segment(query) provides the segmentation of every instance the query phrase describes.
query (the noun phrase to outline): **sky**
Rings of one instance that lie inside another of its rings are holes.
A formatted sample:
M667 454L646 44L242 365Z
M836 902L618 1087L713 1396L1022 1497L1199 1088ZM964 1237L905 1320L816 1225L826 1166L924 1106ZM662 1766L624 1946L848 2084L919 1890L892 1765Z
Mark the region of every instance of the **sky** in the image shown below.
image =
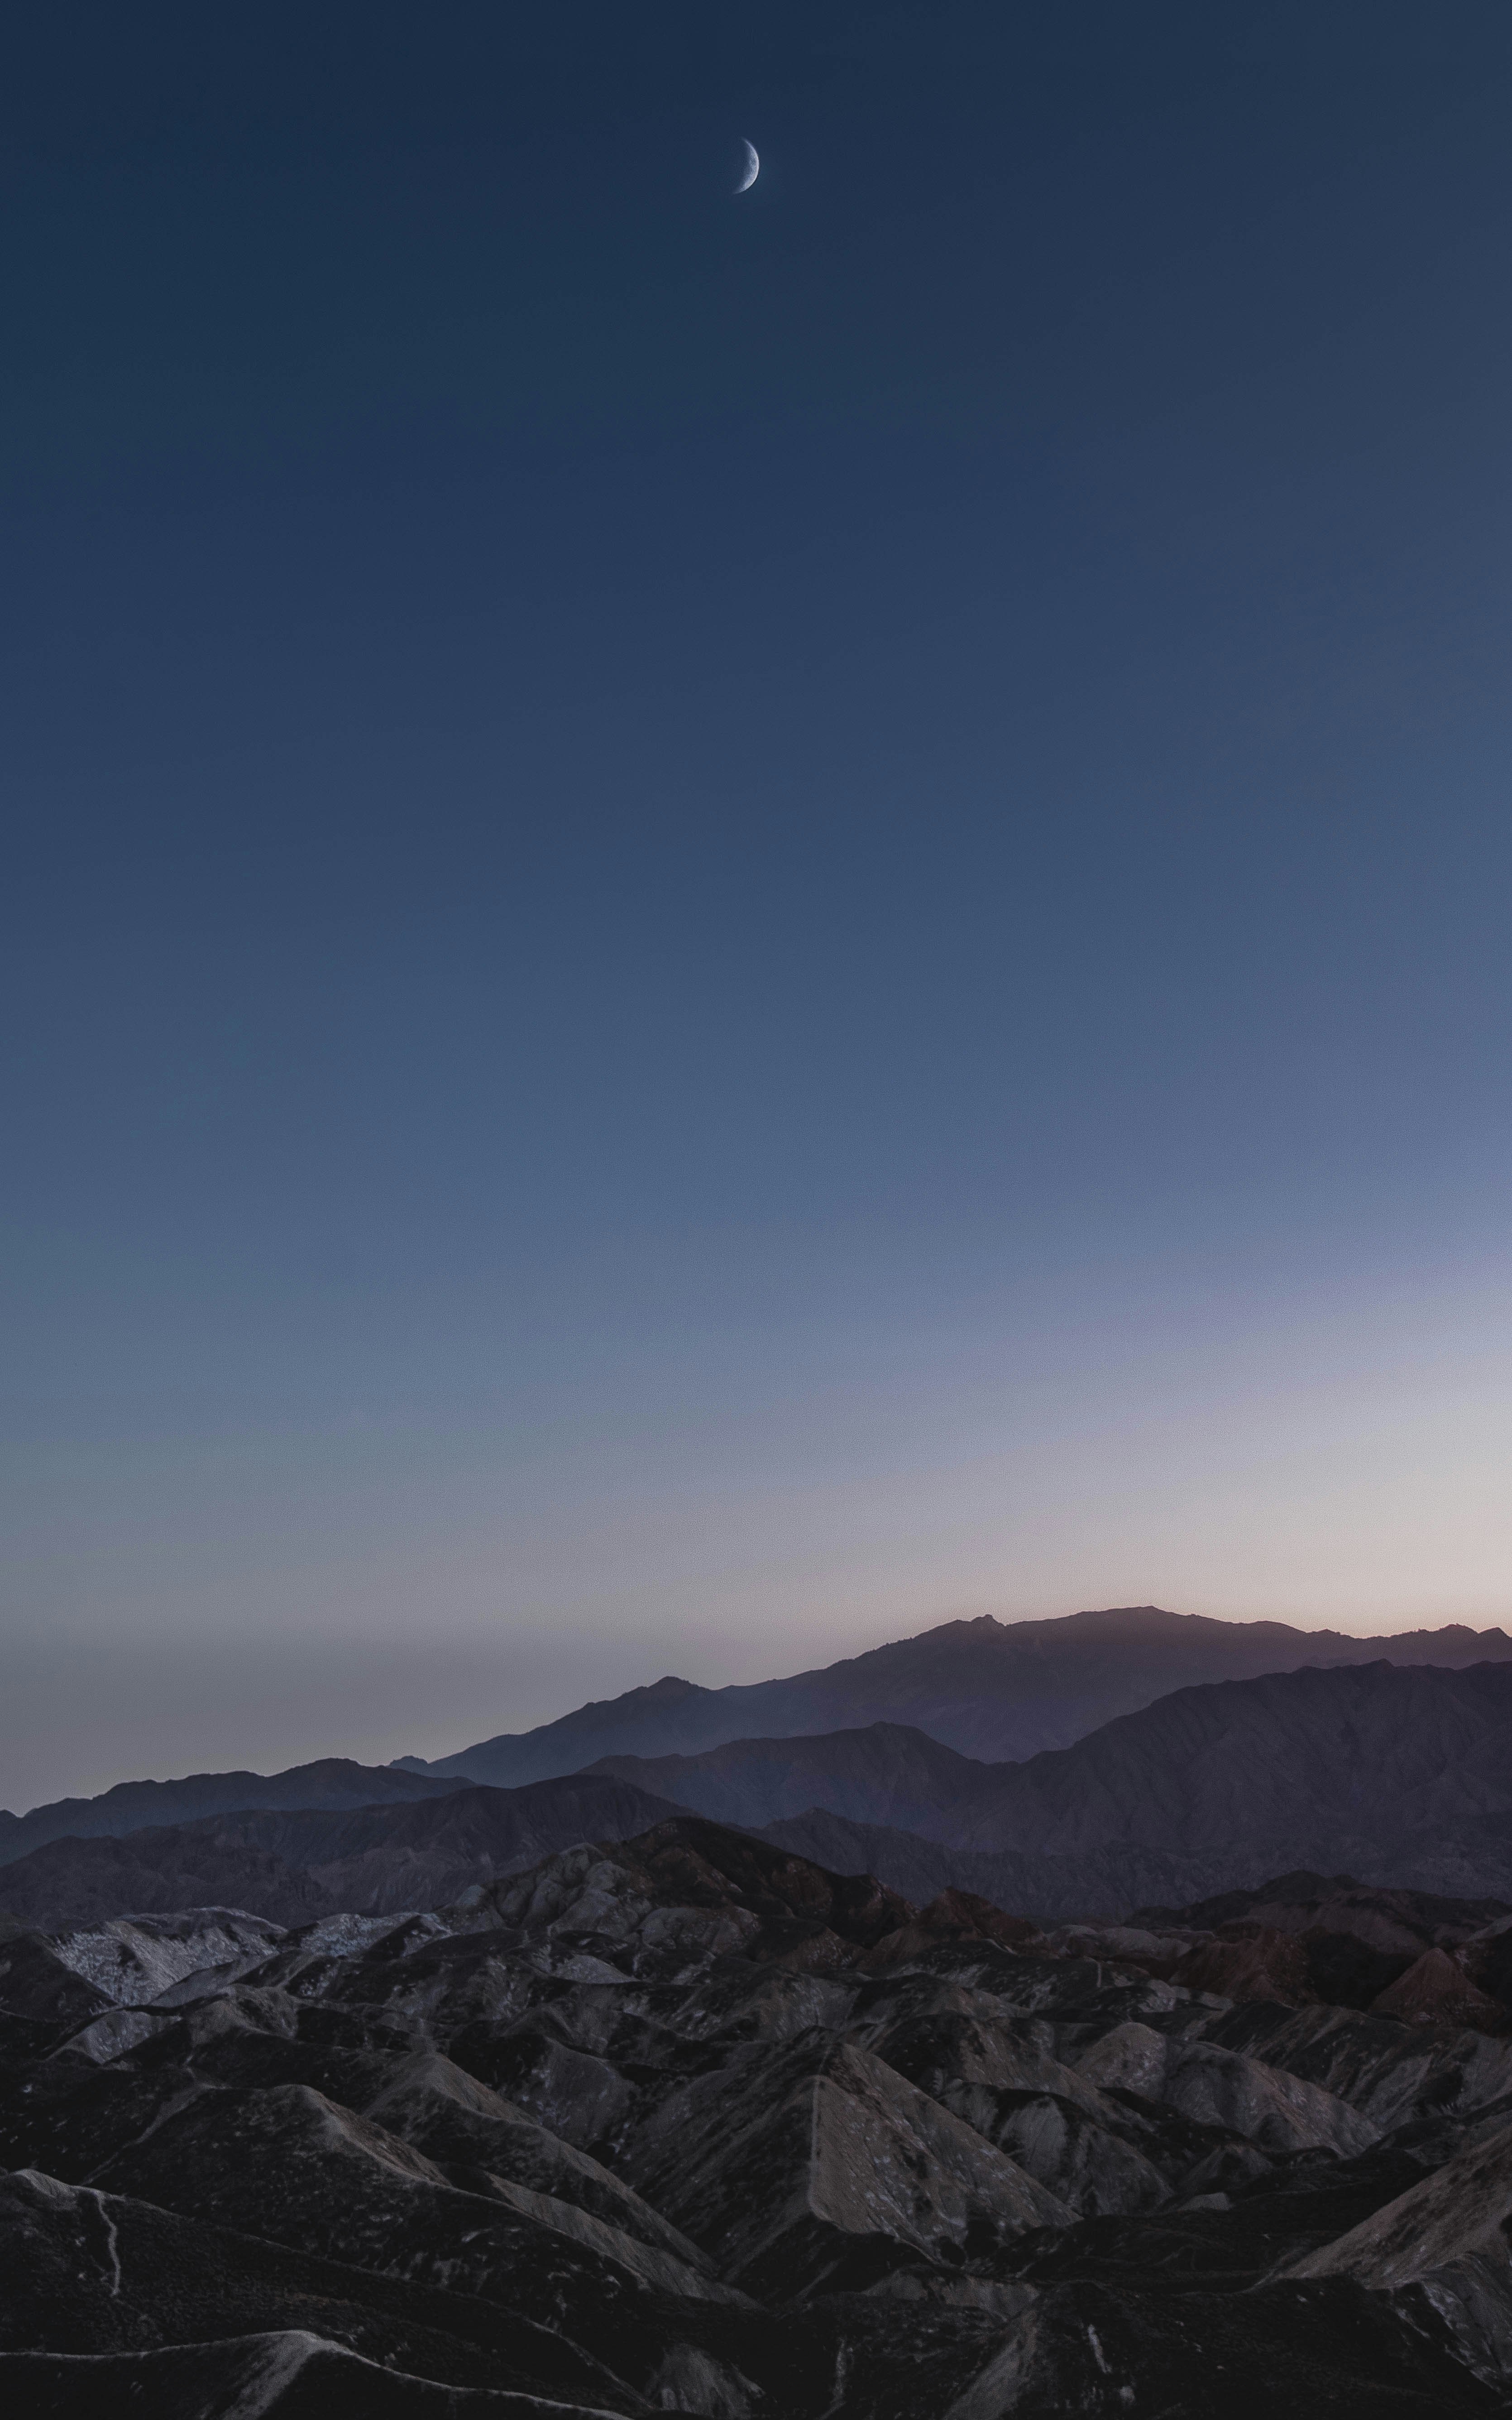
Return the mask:
M4 874L0 885L0 1805L203 1768L445 1751L672 1671L713 1684L816 1665L963 1613L1024 1618L1119 1602L1372 1632L1512 1614L1511 985L1512 17L1500 0L728 5L270 0L255 10L57 4L8 24L0 76L0 514Z

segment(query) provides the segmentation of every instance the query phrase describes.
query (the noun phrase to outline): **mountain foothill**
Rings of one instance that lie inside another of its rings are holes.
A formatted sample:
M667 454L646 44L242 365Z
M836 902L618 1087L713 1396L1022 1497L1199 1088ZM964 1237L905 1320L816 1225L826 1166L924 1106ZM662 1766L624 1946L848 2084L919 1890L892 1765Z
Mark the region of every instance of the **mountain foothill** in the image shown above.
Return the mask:
M669 1680L447 1758L144 1781L0 1819L0 2389L17 2413L90 2420L138 2408L173 2420L470 2420L683 2412L720 2420L1030 2420L1052 2413L1268 2416L1506 2413L1512 2394L1512 1638L1460 1628L1365 1640L1132 1608L1026 1623L955 1622L816 1672L730 1691Z

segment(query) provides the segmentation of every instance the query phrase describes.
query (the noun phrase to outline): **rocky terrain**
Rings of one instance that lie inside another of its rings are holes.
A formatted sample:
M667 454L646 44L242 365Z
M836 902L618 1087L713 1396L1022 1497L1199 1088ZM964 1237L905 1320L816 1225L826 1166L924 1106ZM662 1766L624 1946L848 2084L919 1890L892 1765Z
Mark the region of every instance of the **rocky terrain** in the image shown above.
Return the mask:
M996 2415L1439 2415L1506 2412L1512 2385L1512 2014L1498 1997L1512 1914L1301 1874L1211 1907L1148 1910L1139 1925L1044 1930L957 1893L919 1910L869 1877L838 1875L741 1833L680 1815L621 1845L574 1846L436 1912L277 1926L217 1908L0 1939L0 2386L12 2412L89 2420L138 2409L166 2420L237 2420L687 2412L729 2420L996 2420ZM1426 2005L1442 1962L1477 1999Z
M528 1732L500 1735L431 1762L410 1756L398 1761L405 1770L508 1787L580 1770L606 1756L692 1755L734 1741L835 1732L881 1722L909 1726L972 1759L1018 1761L1071 1744L1109 1722L1181 1688L1297 1669L1375 1662L1457 1668L1512 1659L1512 1637L1499 1628L1477 1633L1460 1624L1369 1639L1271 1621L1233 1622L1140 1606L1004 1624L988 1616L946 1624L817 1670L759 1683L713 1690L672 1677L577 1711Z

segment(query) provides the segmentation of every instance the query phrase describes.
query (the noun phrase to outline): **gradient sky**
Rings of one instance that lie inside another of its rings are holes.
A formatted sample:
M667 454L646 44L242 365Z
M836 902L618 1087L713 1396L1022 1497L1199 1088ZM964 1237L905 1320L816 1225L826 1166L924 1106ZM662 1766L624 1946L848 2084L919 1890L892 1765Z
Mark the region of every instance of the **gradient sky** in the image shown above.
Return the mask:
M1512 16L1503 0L730 5L56 5L9 24L0 82L5 860L0 892L0 1415L6 1540L0 1805L218 1764L442 1751L673 1669L712 1683L813 1665L963 1611L1023 1615L1128 1601L1371 1630L1512 1613ZM752 193L733 197L745 136L764 163Z

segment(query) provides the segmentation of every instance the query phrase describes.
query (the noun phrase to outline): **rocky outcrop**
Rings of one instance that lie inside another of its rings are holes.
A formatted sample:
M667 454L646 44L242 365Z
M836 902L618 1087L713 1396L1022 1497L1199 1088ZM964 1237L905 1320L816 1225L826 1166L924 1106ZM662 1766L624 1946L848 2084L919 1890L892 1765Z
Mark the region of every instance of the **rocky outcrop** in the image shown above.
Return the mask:
M154 2001L192 1976L202 1976L208 1970L224 1980L263 1962L283 1937L282 1926L234 1908L193 1908L175 1916L108 1919L99 1926L62 1930L52 1936L51 1948L70 1972L97 1988L115 2007L136 2008Z
M1326 2247L1295 2263L1286 2273L1298 2278L1350 2277L1375 2292L1401 2296L1412 2288L1430 2312L1449 2319L1463 2356L1489 2382L1503 2386L1512 2375L1512 2261L1507 2236L1512 2226L1512 2123L1466 2150Z
M1069 2220L1067 2206L935 2099L910 2086L895 2069L852 2043L814 2027L794 2041L755 2045L703 2076L680 2081L621 2129L615 2153L627 2178L709 2252L720 2273L764 2299L868 2288L896 2273L959 2264L969 2241L977 2249Z
M1240 2135L1263 2151L1281 2154L1321 2149L1350 2159L1378 2140L1378 2129L1335 2094L1281 2070L1204 2040L1177 2037L1133 2021L1099 2037L1076 2060L1078 2073L1103 2090L1120 2089L1176 2109L1184 2116Z

